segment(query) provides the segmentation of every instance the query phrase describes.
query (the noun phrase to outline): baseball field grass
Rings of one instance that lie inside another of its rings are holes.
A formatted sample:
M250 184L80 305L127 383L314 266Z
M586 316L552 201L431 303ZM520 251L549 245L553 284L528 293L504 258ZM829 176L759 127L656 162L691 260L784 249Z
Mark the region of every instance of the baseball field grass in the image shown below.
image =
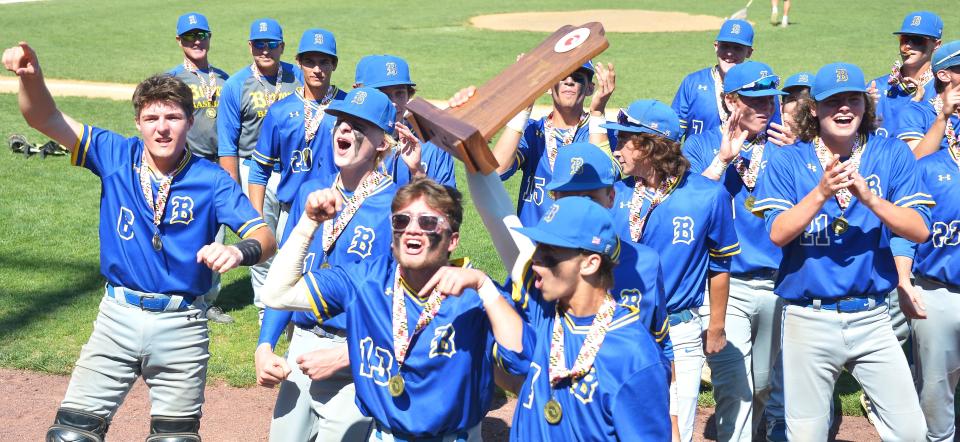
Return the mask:
M104 284L98 269L98 223L99 181L91 172L71 167L65 157L27 158L5 149L0 154L0 366L67 374L90 333ZM420 96L440 99L469 84L481 84L513 61L516 55L535 46L546 34L531 32L497 32L472 29L467 22L472 15L534 10L574 10L585 6L573 1L497 1L413 2L402 8L395 2L324 2L308 9L302 3L267 1L256 2L204 1L198 10L208 16L214 33L211 61L230 73L250 63L245 39L250 21L263 15L275 18L283 24L288 45L284 59L292 62L300 32L309 27L325 27L337 35L340 63L333 82L347 89L353 82L353 66L362 55L391 52L409 59ZM7 47L27 39L37 50L47 77L130 83L177 65L182 59L174 38L175 17L198 6L182 0L162 3L90 0L0 5L4 31L0 45ZM860 2L806 0L796 3L787 29L770 26L768 2L755 2L749 16L757 24L753 59L766 62L783 76L839 60L858 63L870 77L885 73L898 54L893 32L909 9L932 9L946 21L945 41L960 37L960 12L941 1L896 2L891 0ZM669 102L684 74L715 62L711 44L715 32L607 34L612 47L597 60L616 64L619 84L610 106L620 108L636 98L655 98ZM231 326L212 325L210 376L240 387L253 384L252 356L257 334L256 315L246 269L225 274L220 304L238 320ZM79 120L132 136L135 131L130 103L99 99L59 98L61 109ZM498 279L505 276L488 237L465 194L467 213L459 255L466 255ZM742 7L744 2L714 0L657 2L632 1L629 7L725 16ZM37 144L48 141L26 126L18 112L15 96L0 94L0 137L21 132ZM844 414L859 414L857 384L846 374L837 387ZM591 1L590 9L624 8L624 2ZM517 179L507 182L511 194L516 195ZM700 402L712 406L712 397L707 391Z

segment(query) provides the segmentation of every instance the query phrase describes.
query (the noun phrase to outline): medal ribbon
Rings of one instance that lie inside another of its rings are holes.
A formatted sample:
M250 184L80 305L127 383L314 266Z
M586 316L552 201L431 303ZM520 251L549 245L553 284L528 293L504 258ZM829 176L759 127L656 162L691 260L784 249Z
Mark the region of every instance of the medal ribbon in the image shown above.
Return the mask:
M753 148L749 165L746 164L746 160L739 154L734 158L733 163L734 167L748 191L752 192L755 187L759 172L762 156L765 148L766 140L766 136L760 133L753 141L742 148L741 151L748 151Z
M633 195L629 204L630 213L629 218L629 223L631 238L634 242L639 242L643 235L645 224L655 208L665 200L679 181L679 177L672 176L663 181L655 191L651 199L650 207L643 216L640 215L647 188L639 185L635 186Z
M182 169L186 163L189 157L189 152L185 152L179 164L173 173L164 177L158 186L156 201L154 201L151 184L150 169L147 163L147 154L146 147L144 147L139 172L139 179L142 191L148 206L153 210L154 214L153 223L158 229L162 219L166 203L168 199L174 175Z
M545 118L544 125L544 133L545 145L550 169L552 172L558 152L557 137L559 130L555 128L552 122L553 111ZM575 136L577 129L585 125L589 120L589 114L584 112L581 116L577 126L568 130L563 136L561 142L561 146L571 144Z
M401 284L400 267L398 263L395 274L392 295L392 324L395 355L399 368L403 364L413 337L430 324L437 314L443 300L446 296L435 287L431 293L418 319L413 332L409 333L404 294L404 289Z
M721 123L725 126L731 114L725 110L723 105L723 101L721 96L723 88L723 82L720 75L719 66L714 65L710 72L714 83L716 100L718 112L718 116L720 117Z
M301 86L296 89L297 96L303 101L304 107L304 116L305 138L307 144L314 139L325 110L339 91L337 87L331 85L328 89L327 93L318 103L312 100L307 100L304 94L304 90Z
M833 156L829 150L822 142L819 136L814 139L815 151L824 172L832 160ZM855 170L859 170L860 161L866 146L866 141L862 135L857 137L856 143L851 152L850 160ZM850 204L853 198L852 194L848 188L844 188L837 191L835 198L841 211L845 211Z
M585 375L591 368L603 342L608 329L612 321L616 303L608 294L591 324L586 338L571 369L566 368L564 352L563 325L563 316L560 310L561 305L557 304L557 311L553 327L551 341L548 372L551 386L555 385L567 378L577 379Z
M207 101L212 103L216 90L217 78L212 68L209 69L209 73L207 75L208 79L206 81L204 78L198 67L191 61L185 58L183 65L184 69L196 75L200 84L200 89Z
M266 94L265 99L268 107L274 103L279 97L282 85L283 67L281 62L278 66L278 70L274 86L274 90L273 94ZM265 79L261 74L255 63L252 63L250 67L252 74L257 80L258 82L265 90L268 89L268 84Z
M910 94L914 94L917 90L916 88L907 85L903 83L903 76L901 70L903 62L897 59L892 66L891 70L891 74L888 80L888 84L891 85L898 84L902 89ZM918 81L919 85L924 87L935 77L931 68L922 73Z
M958 165L958 169L960 169L960 141L957 136L956 127L953 125L952 118L948 118L946 124L945 133L945 137L948 143L948 147L952 157ZM943 103L941 96L938 95L931 100L930 101L934 108L936 115L942 113ZM953 114L959 118L960 118L960 115Z
M379 172L375 171L368 174L361 182L357 189L351 197L345 198L344 207L340 214L335 219L324 222L323 227L323 248L324 252L329 253L335 242L362 204L380 185L387 177ZM339 185L340 181L340 177L338 174L335 186L343 195L343 192Z

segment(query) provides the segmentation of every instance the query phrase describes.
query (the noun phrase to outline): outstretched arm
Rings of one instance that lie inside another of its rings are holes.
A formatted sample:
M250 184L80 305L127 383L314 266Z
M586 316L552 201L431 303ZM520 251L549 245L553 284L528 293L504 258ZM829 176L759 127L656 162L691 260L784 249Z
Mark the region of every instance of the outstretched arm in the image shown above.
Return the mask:
M16 74L20 80L18 99L20 110L29 126L49 137L72 151L82 133L83 125L60 111L57 106L45 83L36 52L25 42L21 41L19 45L6 49L3 54L3 64L6 69Z

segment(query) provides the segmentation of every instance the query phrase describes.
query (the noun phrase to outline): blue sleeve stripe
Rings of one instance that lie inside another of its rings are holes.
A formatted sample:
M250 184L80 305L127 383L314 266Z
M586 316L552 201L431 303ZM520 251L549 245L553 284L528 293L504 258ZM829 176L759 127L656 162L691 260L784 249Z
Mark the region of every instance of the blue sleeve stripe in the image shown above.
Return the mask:
M242 239L246 239L247 236L255 230L266 225L262 217L257 217L245 223L238 229L237 233Z
M895 205L903 207L909 207L915 205L921 204L934 205L936 204L931 194L919 192L914 194L903 197L893 203Z
M272 167L279 159L277 158L269 157L255 150L252 155L252 159L264 165Z
M83 125L81 135L77 140L73 150L71 160L74 165L84 167L87 153L90 145L90 138L92 138L92 127L87 125Z
M912 131L907 131L897 135L897 138L904 141L909 141L923 138L925 134L920 132Z
M330 317L328 308L314 276L311 272L307 272L305 276L308 282L309 295L308 298L313 308L313 311L317 319L318 323L322 324L323 320ZM323 309L322 314L319 308L321 305ZM316 303L319 299L320 306Z

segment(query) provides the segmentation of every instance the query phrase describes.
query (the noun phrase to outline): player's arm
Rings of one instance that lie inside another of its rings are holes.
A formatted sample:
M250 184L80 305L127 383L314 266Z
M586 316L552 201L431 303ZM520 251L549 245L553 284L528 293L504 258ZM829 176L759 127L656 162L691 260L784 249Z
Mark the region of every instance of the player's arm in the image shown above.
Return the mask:
M597 63L595 66L595 74L596 86L591 100L589 122L589 142L597 146L607 145L609 147L610 142L607 130L600 126L606 123L606 106L616 87L615 71L612 63L608 63L605 67L603 63Z
M248 175L247 191L251 202L256 210L262 214L267 183L273 172L273 167L279 160L280 141L274 112L269 111L264 119L255 149L250 158L254 160Z
M274 353L274 348L281 335L292 317L292 312L267 308L264 313L263 322L261 326L257 347L254 354L255 370L258 385L265 387L272 388L287 378L290 373L290 369L284 358Z
M502 174L510 170L516 158L517 150L532 112L533 102L526 109L522 110L507 123L498 140L493 149L493 154L498 164L497 173ZM474 85L460 90L452 97L448 101L449 107L456 107L464 104L476 93L477 89Z
M234 244L226 245L216 242L211 243L206 245L197 252L196 262L204 264L212 270L222 274L239 266L251 266L264 262L274 255L276 248L276 240L272 231L263 223L261 218L259 226L244 235L244 239Z
M240 86L239 82L227 80L222 88L218 104L216 124L218 141L218 163L236 182L240 183L238 154L239 150L238 143L241 130L240 111Z
M725 317L728 299L730 275L729 272L718 272L710 271L708 277L710 305L710 317L709 326L705 332L704 347L705 353L710 354L715 354L722 350L726 344L725 327Z
M842 188L850 185L846 183L853 170L846 170L840 162L837 154L824 172L818 185L810 191L796 204L780 212L773 221L770 227L770 240L779 247L784 247L796 238L805 229L827 201L831 198ZM774 173L779 174L785 174L790 172L784 169L778 169L774 172L766 171L768 176ZM760 200L758 205L764 201Z
M927 131L921 140L912 144L908 141L915 157L918 159L936 152L940 150L941 145L945 132L947 124L951 116L955 114L960 104L960 84L952 87L948 85L942 94L943 100L943 106L941 112L937 114L932 126Z
M721 144L717 153L710 164L703 170L702 175L714 181L719 181L724 175L728 166L736 157L739 153L741 148L749 135L747 131L740 129L739 124L741 118L741 114L739 110L734 110L729 117L727 125L721 127L722 131Z
M28 125L73 151L83 131L83 125L60 111L46 85L36 53L26 42L21 41L18 45L5 50L2 59L5 68L19 76L19 84L18 103L22 114Z
M710 324L704 335L704 348L706 353L714 354L720 351L726 345L725 322L729 288L731 258L740 253L739 241L735 230L731 197L721 185L717 184L707 241L709 248L709 270L708 275L710 306Z

